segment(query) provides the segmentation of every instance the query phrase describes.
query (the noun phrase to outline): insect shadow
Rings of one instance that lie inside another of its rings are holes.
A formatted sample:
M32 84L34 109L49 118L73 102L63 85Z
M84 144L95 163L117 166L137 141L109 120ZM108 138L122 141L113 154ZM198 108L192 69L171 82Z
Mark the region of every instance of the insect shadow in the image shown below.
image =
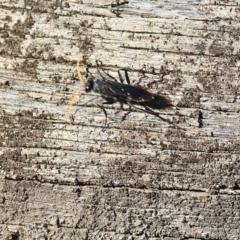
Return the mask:
M163 121L168 122L170 121L162 117L156 112L153 110L157 109L159 110L169 108L173 106L170 99L164 96L153 94L148 91L139 85L131 85L128 73L129 72L125 69L118 70L119 81L115 78L109 74L104 71L97 68L97 73L94 77L87 69L87 79L86 84L82 79L80 74L79 65L78 61L78 72L80 80L84 83L84 86L79 89L74 95L70 103L71 108L76 94L78 95L81 90L85 87L85 91L88 92L92 91L101 95L104 100L101 105L99 105L102 109L105 115L107 123L107 113L103 105L112 104L119 102L121 105L121 109L123 106L123 104L128 104L131 111L131 108L154 115ZM130 112L130 111L122 118L123 121ZM122 70L125 75L125 80L121 72ZM73 116L70 112L70 117L73 121ZM126 81L126 83L123 82Z

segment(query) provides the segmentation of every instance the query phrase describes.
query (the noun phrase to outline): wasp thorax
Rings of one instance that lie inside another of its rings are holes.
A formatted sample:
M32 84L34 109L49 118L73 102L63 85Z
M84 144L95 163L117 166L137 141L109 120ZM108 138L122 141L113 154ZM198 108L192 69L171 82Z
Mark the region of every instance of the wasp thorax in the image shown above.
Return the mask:
M99 79L95 79L93 86L93 91L97 93L101 92L104 85L102 81Z

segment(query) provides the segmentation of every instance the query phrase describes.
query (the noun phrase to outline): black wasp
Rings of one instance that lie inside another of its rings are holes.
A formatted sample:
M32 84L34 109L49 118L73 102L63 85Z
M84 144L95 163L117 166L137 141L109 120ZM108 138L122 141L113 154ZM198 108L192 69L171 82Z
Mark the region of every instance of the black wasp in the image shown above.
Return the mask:
M100 94L103 99L105 100L100 107L102 108L107 119L107 113L103 106L105 104L112 104L116 102L128 104L131 107L154 115L158 117L164 121L168 121L161 117L150 108L163 108L171 106L170 102L167 98L158 96L153 94L149 92L145 89L140 86L134 86L130 84L130 82L127 70L123 70L125 74L125 77L127 84L124 84L124 79L122 75L118 69L119 82L112 76L105 72L98 70L98 74L95 78L91 73L87 80L86 84L82 77L79 68L79 60L77 64L78 75L80 80L84 85L77 90L72 99L69 105L69 109L70 117L73 121L74 118L71 112L72 110L72 106L76 98L83 89L84 87L86 92L92 91ZM139 106L143 106L145 109L138 107Z

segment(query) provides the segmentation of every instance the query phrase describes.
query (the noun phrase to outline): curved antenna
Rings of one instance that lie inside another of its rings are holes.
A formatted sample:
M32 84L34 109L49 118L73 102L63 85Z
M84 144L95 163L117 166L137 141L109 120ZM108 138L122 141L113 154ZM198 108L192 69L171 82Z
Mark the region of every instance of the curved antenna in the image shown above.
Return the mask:
M77 70L79 79L85 86L85 82L82 77L80 70L80 60L78 60L77 63Z
M72 109L73 105L74 104L76 99L80 93L84 88L86 83L85 82L82 77L80 70L80 60L78 60L77 63L77 67L78 77L81 82L84 85L80 87L79 87L75 93L74 94L70 102L69 103L69 117L73 123L74 120L74 117L72 113Z

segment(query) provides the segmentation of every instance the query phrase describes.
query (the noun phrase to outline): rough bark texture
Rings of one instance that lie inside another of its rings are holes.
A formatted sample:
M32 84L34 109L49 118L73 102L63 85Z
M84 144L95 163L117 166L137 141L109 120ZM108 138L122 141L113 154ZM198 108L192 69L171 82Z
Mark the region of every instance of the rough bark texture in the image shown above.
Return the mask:
M0 4L0 197L0 239L7 239L202 239L240 239L240 89L239 71L240 65L240 8L237 1L212 0L198 1L133 1L126 2L122 0L42 1L3 0ZM131 68L130 77L155 93L170 98L175 106L168 110L159 109L161 116L172 122L164 122L152 115L133 110L129 114L127 105L122 110L118 104L107 106L108 122L106 126L104 113L96 104L101 100L92 93L83 93L74 107L75 124L71 124L68 117L68 104L74 91L80 86L76 71L75 61L81 59L81 72L86 74L86 66L92 72L96 71L96 61L101 61L102 68L115 76L119 68Z

